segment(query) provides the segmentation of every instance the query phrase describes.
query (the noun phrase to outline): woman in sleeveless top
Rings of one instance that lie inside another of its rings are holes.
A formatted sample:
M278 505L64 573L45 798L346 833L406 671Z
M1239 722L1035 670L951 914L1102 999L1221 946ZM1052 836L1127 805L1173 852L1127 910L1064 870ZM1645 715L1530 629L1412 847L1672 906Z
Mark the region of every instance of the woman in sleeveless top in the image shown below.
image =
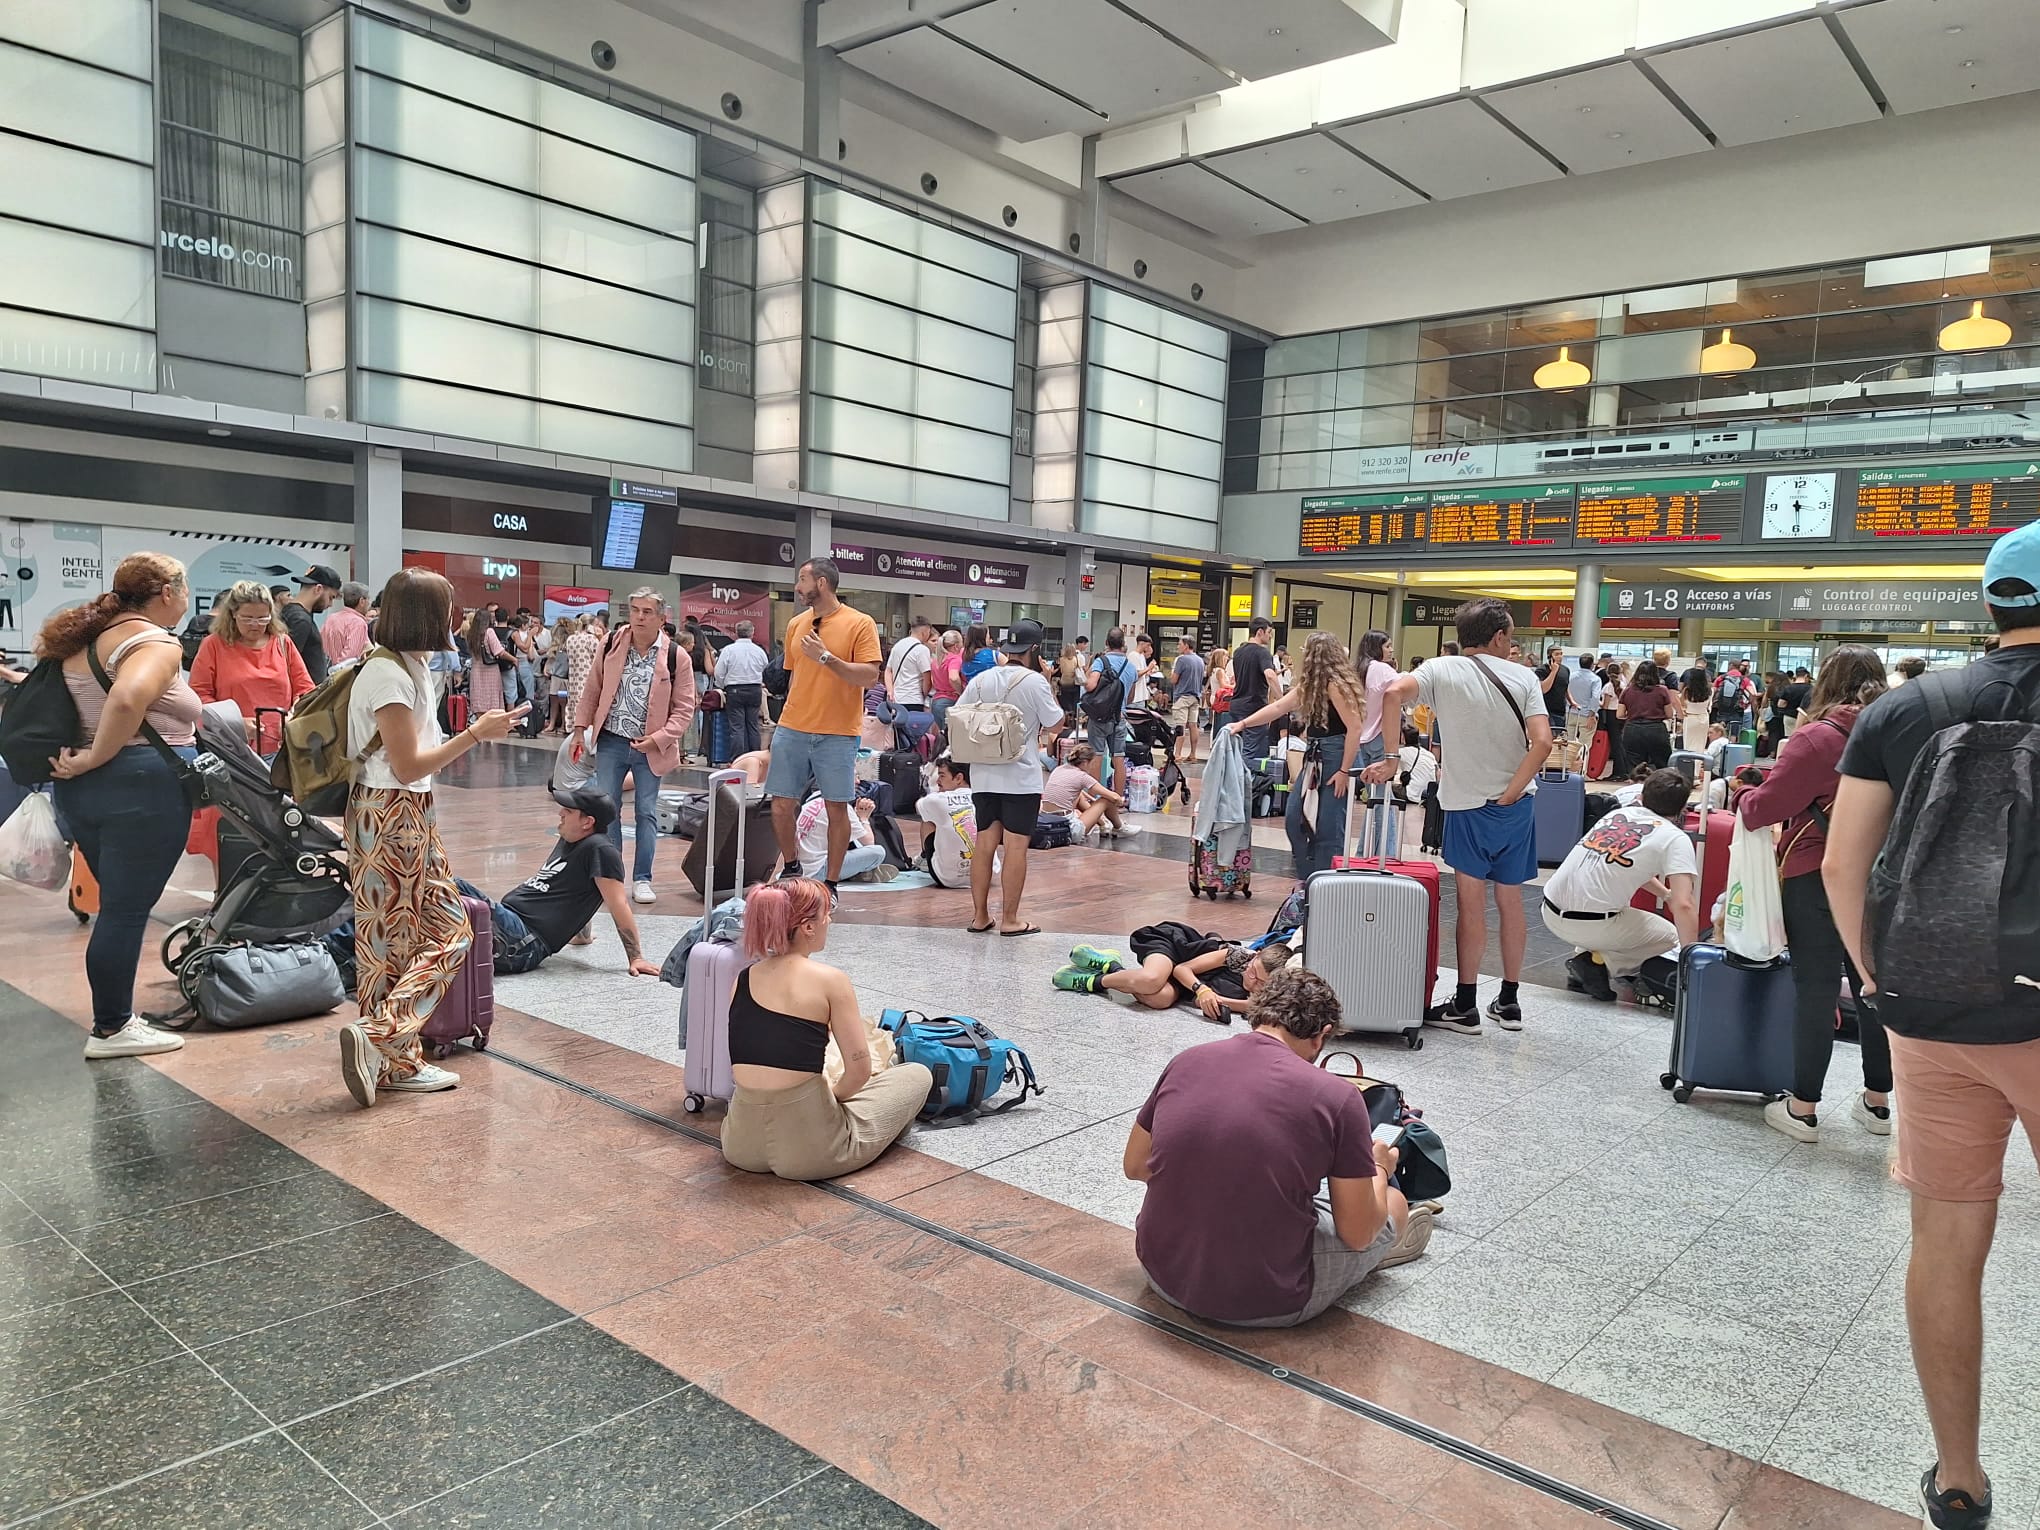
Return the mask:
M813 958L825 946L830 919L830 894L822 884L804 877L764 884L749 895L745 915L745 950L755 963L740 974L730 1006L728 1041L734 1090L721 1138L724 1157L736 1168L801 1181L829 1179L864 1168L899 1137L926 1103L934 1078L926 1066L903 1061L873 1075L868 1032L849 976ZM842 1077L832 1088L822 1071L829 1036L834 1035L844 1062Z
M192 818L177 762L193 758L201 703L181 675L182 649L173 633L190 605L184 567L174 558L138 552L117 565L111 592L48 619L37 638L36 655L61 661L66 687L79 710L80 743L54 761L56 811L100 885L100 909L86 949L86 971L93 1004L92 1033L84 1045L87 1058L131 1056L179 1049L183 1037L151 1026L133 1011L134 986L150 913L181 858Z
M494 631L492 609L485 605L476 609L467 632L470 654L469 691L471 709L476 715L504 708L506 696L503 671L497 661L504 651Z
M1234 732L1265 726L1291 715L1303 725L1306 743L1303 767L1291 784L1286 811L1286 826L1299 882L1330 867L1344 848L1351 790L1359 775L1358 763L1366 722L1367 696L1344 643L1330 632L1314 632L1307 643L1297 673L1297 684L1253 714L1230 723Z

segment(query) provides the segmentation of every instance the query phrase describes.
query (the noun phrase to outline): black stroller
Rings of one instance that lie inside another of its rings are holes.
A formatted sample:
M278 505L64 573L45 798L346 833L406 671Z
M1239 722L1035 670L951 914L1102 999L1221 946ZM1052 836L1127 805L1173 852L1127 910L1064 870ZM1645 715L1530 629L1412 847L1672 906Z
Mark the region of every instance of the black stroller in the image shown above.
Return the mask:
M183 985L200 952L231 943L269 944L318 939L352 916L352 894L340 836L270 783L270 769L249 745L239 710L230 702L206 706L197 730L199 751L191 770L202 784L205 804L219 810L218 868L214 901L208 912L176 925L162 941L162 959Z
M1126 714L1129 736L1129 755L1135 764L1153 760L1157 752L1161 756L1156 800L1158 804L1166 802L1172 793L1180 792L1182 802L1187 806L1192 800L1186 773L1174 755L1178 731L1166 713L1147 707L1131 707Z

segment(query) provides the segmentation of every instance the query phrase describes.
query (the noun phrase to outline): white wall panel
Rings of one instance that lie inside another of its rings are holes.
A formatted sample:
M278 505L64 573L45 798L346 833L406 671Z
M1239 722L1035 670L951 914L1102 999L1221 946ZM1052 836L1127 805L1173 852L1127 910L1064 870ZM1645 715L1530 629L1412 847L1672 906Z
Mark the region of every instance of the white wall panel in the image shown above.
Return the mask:
M810 361L810 383L813 393L860 402L1003 435L1010 427L1013 405L1012 390L951 375L932 373L905 363L819 340L813 346Z
M154 246L154 185L150 168L46 142L9 136L0 145L6 168L0 175L0 214L62 224L79 230Z
M74 59L145 80L154 78L152 14L149 0L12 0L0 8L0 35L58 57Z
M418 380L364 372L358 380L363 418L401 423L405 428L488 441L506 442L593 458L685 470L692 463L692 436L687 428Z
M0 40L0 127L58 140L97 152L147 164L153 162L155 128L150 84L86 65L53 58Z
M824 226L815 227L811 242L811 273L817 280L992 333L1010 336L1015 328L1015 288L999 286Z
M10 304L142 329L155 328L155 262L149 249L0 217L0 294Z
M100 325L73 318L0 307L0 370L143 390L155 389L156 340L153 332Z

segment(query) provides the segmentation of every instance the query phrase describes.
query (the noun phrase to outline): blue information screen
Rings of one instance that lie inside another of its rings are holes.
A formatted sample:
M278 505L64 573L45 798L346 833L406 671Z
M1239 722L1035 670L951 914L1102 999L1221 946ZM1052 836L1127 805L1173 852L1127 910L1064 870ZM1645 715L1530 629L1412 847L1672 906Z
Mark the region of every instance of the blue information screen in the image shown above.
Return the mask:
M644 526L645 510L643 503L627 500L612 500L598 564L607 569L636 569Z

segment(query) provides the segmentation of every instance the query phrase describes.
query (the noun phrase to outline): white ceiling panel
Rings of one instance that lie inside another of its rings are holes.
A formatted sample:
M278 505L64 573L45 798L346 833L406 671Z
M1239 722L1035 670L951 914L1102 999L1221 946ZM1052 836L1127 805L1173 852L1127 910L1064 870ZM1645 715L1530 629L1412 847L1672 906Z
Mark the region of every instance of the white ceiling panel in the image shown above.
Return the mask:
M1722 145L1736 145L1869 121L1881 113L1825 24L1807 20L1736 37L1694 45L1655 56L1650 62L1662 79L1708 126Z
M1247 238L1306 226L1303 221L1195 164L1181 164L1118 179L1109 183L1118 190L1222 238Z
M1637 0L1635 47L1645 49L1772 21L1813 9L1817 0L1709 0L1696 5L1693 0Z
M1211 157L1209 167L1314 223L1329 222L1417 204L1424 198L1321 133Z
M1169 35L1251 81L1389 45L1395 41L1395 4L1390 0L1358 0L1358 5L1377 14L1380 25L1345 0L1126 0L1129 5Z
M1436 199L1448 199L1558 178L1561 170L1473 101L1461 99L1336 130L1334 134Z
M1133 16L1102 0L994 0L990 3L950 17L942 25L947 32L1113 117L1127 117L1213 93L1234 82Z
M920 27L843 52L842 60L903 90L1014 140L1029 141L1059 133L1091 134L1106 126L1103 117L978 53L933 27Z
M2029 90L2040 84L2033 65L2040 56L2040 5L2030 0L1883 0L1876 4L1840 12L1841 23L1896 112L1917 112Z
M1577 175L1673 157L1709 148L1707 140L1645 76L1630 63L1623 62L1537 83L1494 92L1485 97L1491 105Z

